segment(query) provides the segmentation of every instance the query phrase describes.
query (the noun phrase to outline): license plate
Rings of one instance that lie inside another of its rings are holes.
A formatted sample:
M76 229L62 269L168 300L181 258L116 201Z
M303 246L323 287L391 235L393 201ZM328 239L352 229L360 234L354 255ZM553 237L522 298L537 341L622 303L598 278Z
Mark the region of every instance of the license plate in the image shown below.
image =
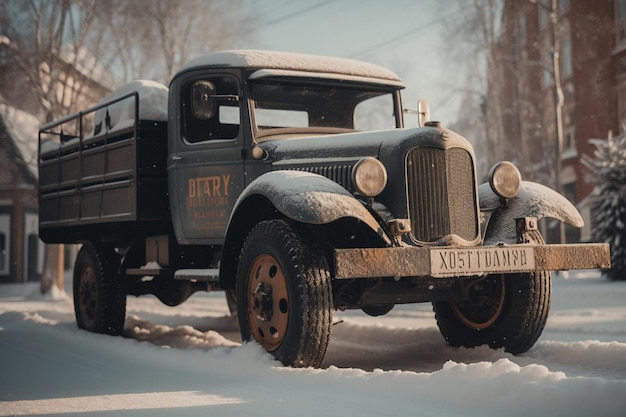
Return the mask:
M436 277L480 275L484 273L500 273L527 272L534 271L535 267L534 251L532 247L524 246L511 246L506 247L452 248L433 248L430 252L431 275Z

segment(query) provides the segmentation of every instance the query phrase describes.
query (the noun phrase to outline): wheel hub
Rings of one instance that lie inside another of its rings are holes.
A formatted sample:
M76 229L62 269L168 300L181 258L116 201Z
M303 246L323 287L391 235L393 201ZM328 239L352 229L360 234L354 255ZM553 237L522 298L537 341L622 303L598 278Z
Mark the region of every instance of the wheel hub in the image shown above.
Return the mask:
M256 313L257 318L262 321L271 321L273 313L273 308L272 287L267 285L264 283L259 283L253 292L253 309Z
M481 279L468 284L464 291L466 298L463 302L455 303L453 308L458 318L468 327L478 330L482 330L487 328L494 324L501 314L504 305L505 293L504 276L490 276L485 279Z
M264 254L257 257L253 262L249 270L247 291L248 305L248 319L251 333L258 342L268 351L276 350L281 344L286 334L289 320L289 308L287 284L285 275L276 258L268 254Z

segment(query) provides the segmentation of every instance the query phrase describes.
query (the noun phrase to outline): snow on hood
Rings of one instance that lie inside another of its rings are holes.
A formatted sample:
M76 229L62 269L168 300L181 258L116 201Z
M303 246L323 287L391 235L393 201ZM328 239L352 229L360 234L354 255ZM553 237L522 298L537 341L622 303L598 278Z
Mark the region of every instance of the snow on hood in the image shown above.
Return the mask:
M369 63L348 59L295 53L255 50L233 50L213 53L193 59L186 64L180 69L179 73L199 67L213 66L218 67L243 67L263 69L278 69L295 71L329 73L334 74L378 79L397 82L401 82L400 78L393 72L383 67Z
M37 165L37 158L38 136L39 122L36 117L28 113L0 102L0 115L1 121L20 152L21 157L28 168L36 179L38 172Z
M118 88L105 97L99 104L114 100L136 91L139 97L139 120L163 121L167 121L167 117L168 95L169 91L167 87L155 81L145 80L135 80ZM94 121L95 126L105 126L104 120L108 109L110 119L109 130L126 127L133 122L135 115L134 100L130 97L128 100L124 100L103 108L95 112ZM96 134L98 130L96 127Z

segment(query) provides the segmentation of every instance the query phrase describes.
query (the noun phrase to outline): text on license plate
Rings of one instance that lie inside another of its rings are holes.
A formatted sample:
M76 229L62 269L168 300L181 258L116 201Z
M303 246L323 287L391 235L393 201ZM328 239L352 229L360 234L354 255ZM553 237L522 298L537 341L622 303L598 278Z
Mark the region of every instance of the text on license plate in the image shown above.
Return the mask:
M534 271L535 263L533 247L515 246L510 247L490 247L468 248L433 248L430 253L431 275L435 277L454 276L462 276L486 273L509 272L523 272Z

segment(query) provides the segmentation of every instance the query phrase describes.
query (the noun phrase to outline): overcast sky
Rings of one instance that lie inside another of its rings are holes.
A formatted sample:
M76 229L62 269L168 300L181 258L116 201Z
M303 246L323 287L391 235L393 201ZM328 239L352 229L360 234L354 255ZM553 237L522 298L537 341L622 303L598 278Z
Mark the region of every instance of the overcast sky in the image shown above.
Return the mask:
M396 72L404 81L407 88L403 94L405 108L416 108L417 98L429 99L433 119L441 120L445 125L455 121L459 103L454 98L454 86L452 66L445 64L445 38L446 24L458 17L460 0L259 0L245 0L255 18L256 25L251 37L252 48L319 54L363 60L384 66ZM414 123L407 119L407 124Z

